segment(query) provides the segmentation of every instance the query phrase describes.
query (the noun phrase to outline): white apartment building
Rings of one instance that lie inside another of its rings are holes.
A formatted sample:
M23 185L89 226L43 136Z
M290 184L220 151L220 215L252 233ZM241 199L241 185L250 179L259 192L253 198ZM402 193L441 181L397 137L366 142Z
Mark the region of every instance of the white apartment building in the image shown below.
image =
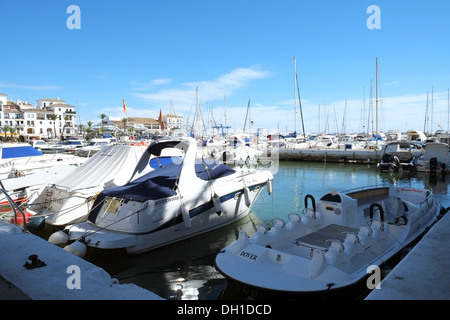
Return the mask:
M0 94L0 128L9 127L15 128L15 136L21 137L24 141L28 141L32 139L57 139L73 137L77 136L78 132L76 126L76 114L75 107L58 98L56 99L43 99L37 100L38 104L37 107L32 105L26 101L25 102L17 100L14 102L7 99L7 94ZM3 135L5 134L2 128Z
M165 126L165 130L166 129L173 131L179 131L183 130L183 126L184 126L183 122L183 117L172 114L170 114L162 116L163 122Z

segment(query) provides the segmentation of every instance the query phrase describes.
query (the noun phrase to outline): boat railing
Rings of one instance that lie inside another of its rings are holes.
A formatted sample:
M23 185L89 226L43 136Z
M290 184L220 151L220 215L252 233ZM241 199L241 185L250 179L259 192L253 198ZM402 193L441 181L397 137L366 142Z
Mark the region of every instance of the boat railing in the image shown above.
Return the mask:
M4 189L3 185L0 180L0 191L4 193L6 198L8 201L14 213L14 218L13 223L17 225L18 225L18 211L22 216L23 227L25 228L25 224L26 218L25 214L23 211L17 204L10 196L6 190Z
M365 186L348 189L340 192L342 193L349 194L363 191L380 188L380 186L378 185L369 185ZM385 187L388 188L388 186Z

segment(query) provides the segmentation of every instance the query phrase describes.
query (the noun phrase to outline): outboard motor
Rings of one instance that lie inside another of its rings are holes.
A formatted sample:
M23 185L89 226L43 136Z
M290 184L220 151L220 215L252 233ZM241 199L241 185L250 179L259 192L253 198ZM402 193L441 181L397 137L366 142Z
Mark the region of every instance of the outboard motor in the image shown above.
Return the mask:
M401 170L401 164L399 159L398 156L394 155L396 156L391 156L390 159L391 165L390 165L393 171L395 172L399 171L400 168Z
M432 157L434 158L430 158L429 163L430 168L430 172L436 172L438 162L436 157Z

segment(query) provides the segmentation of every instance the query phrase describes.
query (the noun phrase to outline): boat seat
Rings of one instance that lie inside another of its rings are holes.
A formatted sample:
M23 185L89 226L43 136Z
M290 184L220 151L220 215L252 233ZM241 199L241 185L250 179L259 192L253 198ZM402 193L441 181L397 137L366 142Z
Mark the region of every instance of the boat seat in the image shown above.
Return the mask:
M358 229L356 228L340 225L335 224L331 224L316 231L296 239L294 242L295 245L304 246L315 249L323 250L327 250L328 246L327 241L331 239L336 239L344 243L347 233L358 233Z

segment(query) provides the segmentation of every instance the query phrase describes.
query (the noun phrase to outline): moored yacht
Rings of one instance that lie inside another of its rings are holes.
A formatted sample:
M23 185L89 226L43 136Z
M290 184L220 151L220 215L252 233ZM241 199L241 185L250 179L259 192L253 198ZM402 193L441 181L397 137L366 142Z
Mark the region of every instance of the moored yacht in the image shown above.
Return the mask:
M74 242L66 246L67 250L82 256L85 252L85 246L106 249L125 249L127 253L134 254L150 250L225 226L242 218L249 213L255 201L263 188L267 187L267 191L271 194L271 183L274 177L269 169L261 169L241 172L210 159L196 157L197 151L197 142L191 138L171 140L152 143L147 149L136 167L132 181L126 185L103 191L98 195L86 222L67 226L65 230L51 236L48 241L60 244L59 237L64 238L63 233L68 234L68 239ZM150 161L151 169L147 168Z

